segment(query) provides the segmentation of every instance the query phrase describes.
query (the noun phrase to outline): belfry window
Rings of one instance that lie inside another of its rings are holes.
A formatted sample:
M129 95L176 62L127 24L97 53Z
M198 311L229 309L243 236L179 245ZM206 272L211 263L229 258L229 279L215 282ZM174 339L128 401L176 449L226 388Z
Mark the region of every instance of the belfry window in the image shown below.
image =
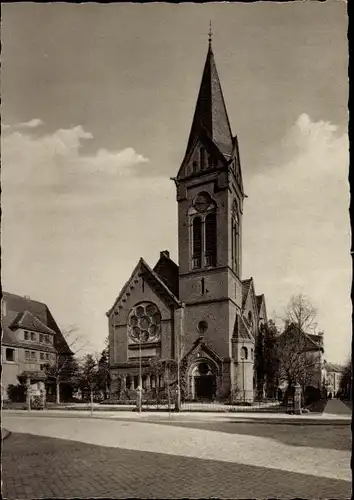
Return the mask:
M216 262L216 246L217 242L216 225L216 213L214 212L208 214L205 218L205 266L215 266Z
M200 268L201 266L202 248L202 222L200 217L198 216L193 219L193 268Z
M189 212L191 223L191 257L193 269L216 266L217 258L217 221L216 204L208 192L203 192L197 195Z

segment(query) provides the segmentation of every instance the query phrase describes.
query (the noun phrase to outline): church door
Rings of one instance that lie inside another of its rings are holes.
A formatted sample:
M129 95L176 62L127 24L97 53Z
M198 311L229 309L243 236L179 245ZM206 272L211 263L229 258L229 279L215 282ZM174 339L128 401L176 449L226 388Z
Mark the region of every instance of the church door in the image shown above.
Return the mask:
M195 395L196 399L201 400L210 400L214 399L216 392L216 379L215 375L201 375L195 377Z

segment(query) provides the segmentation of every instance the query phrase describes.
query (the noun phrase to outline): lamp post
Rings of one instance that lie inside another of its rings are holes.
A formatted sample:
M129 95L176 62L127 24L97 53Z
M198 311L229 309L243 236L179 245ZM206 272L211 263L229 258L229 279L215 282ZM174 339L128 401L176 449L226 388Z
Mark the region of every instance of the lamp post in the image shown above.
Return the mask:
M142 409L142 362L141 343L141 333L139 336L139 382L137 390L137 399L139 415L141 413Z
M181 306L180 327L179 332L177 332L176 344L177 356L177 384L176 393L177 391L176 411L180 411L181 407L181 399L180 376L180 365L181 347L180 336L181 338L184 331L184 317L185 305L183 302Z
M243 402L245 402L245 353L244 340L243 338L242 347L242 376L243 386L242 384L243 390Z

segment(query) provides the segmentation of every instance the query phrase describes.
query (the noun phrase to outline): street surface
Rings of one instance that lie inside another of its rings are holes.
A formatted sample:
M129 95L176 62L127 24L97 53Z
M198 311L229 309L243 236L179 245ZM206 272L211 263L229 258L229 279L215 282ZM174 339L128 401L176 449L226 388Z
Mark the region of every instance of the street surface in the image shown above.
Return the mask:
M95 497L128 498L296 498L351 498L350 448L351 444L350 425L298 425L236 422L231 415L221 420L190 418L183 415L169 419L168 414L163 418L129 416L118 418L93 418L75 415L50 415L42 413L20 414L3 412L3 426L12 433L3 443L3 496L8 499Z

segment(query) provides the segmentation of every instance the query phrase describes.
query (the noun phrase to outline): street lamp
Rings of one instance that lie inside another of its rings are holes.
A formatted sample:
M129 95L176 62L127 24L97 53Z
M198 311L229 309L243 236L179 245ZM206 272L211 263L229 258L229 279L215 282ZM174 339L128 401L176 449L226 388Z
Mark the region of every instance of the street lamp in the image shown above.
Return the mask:
M180 327L179 332L177 332L176 342L177 358L177 399L176 410L180 412L181 406L181 399L180 376L180 365L181 347L180 342L182 335L184 331L184 319L185 305L183 302L181 306Z
M141 333L140 331L139 338L139 384L137 389L138 407L139 414L141 413L142 409L142 362L141 343L142 339L141 337Z

